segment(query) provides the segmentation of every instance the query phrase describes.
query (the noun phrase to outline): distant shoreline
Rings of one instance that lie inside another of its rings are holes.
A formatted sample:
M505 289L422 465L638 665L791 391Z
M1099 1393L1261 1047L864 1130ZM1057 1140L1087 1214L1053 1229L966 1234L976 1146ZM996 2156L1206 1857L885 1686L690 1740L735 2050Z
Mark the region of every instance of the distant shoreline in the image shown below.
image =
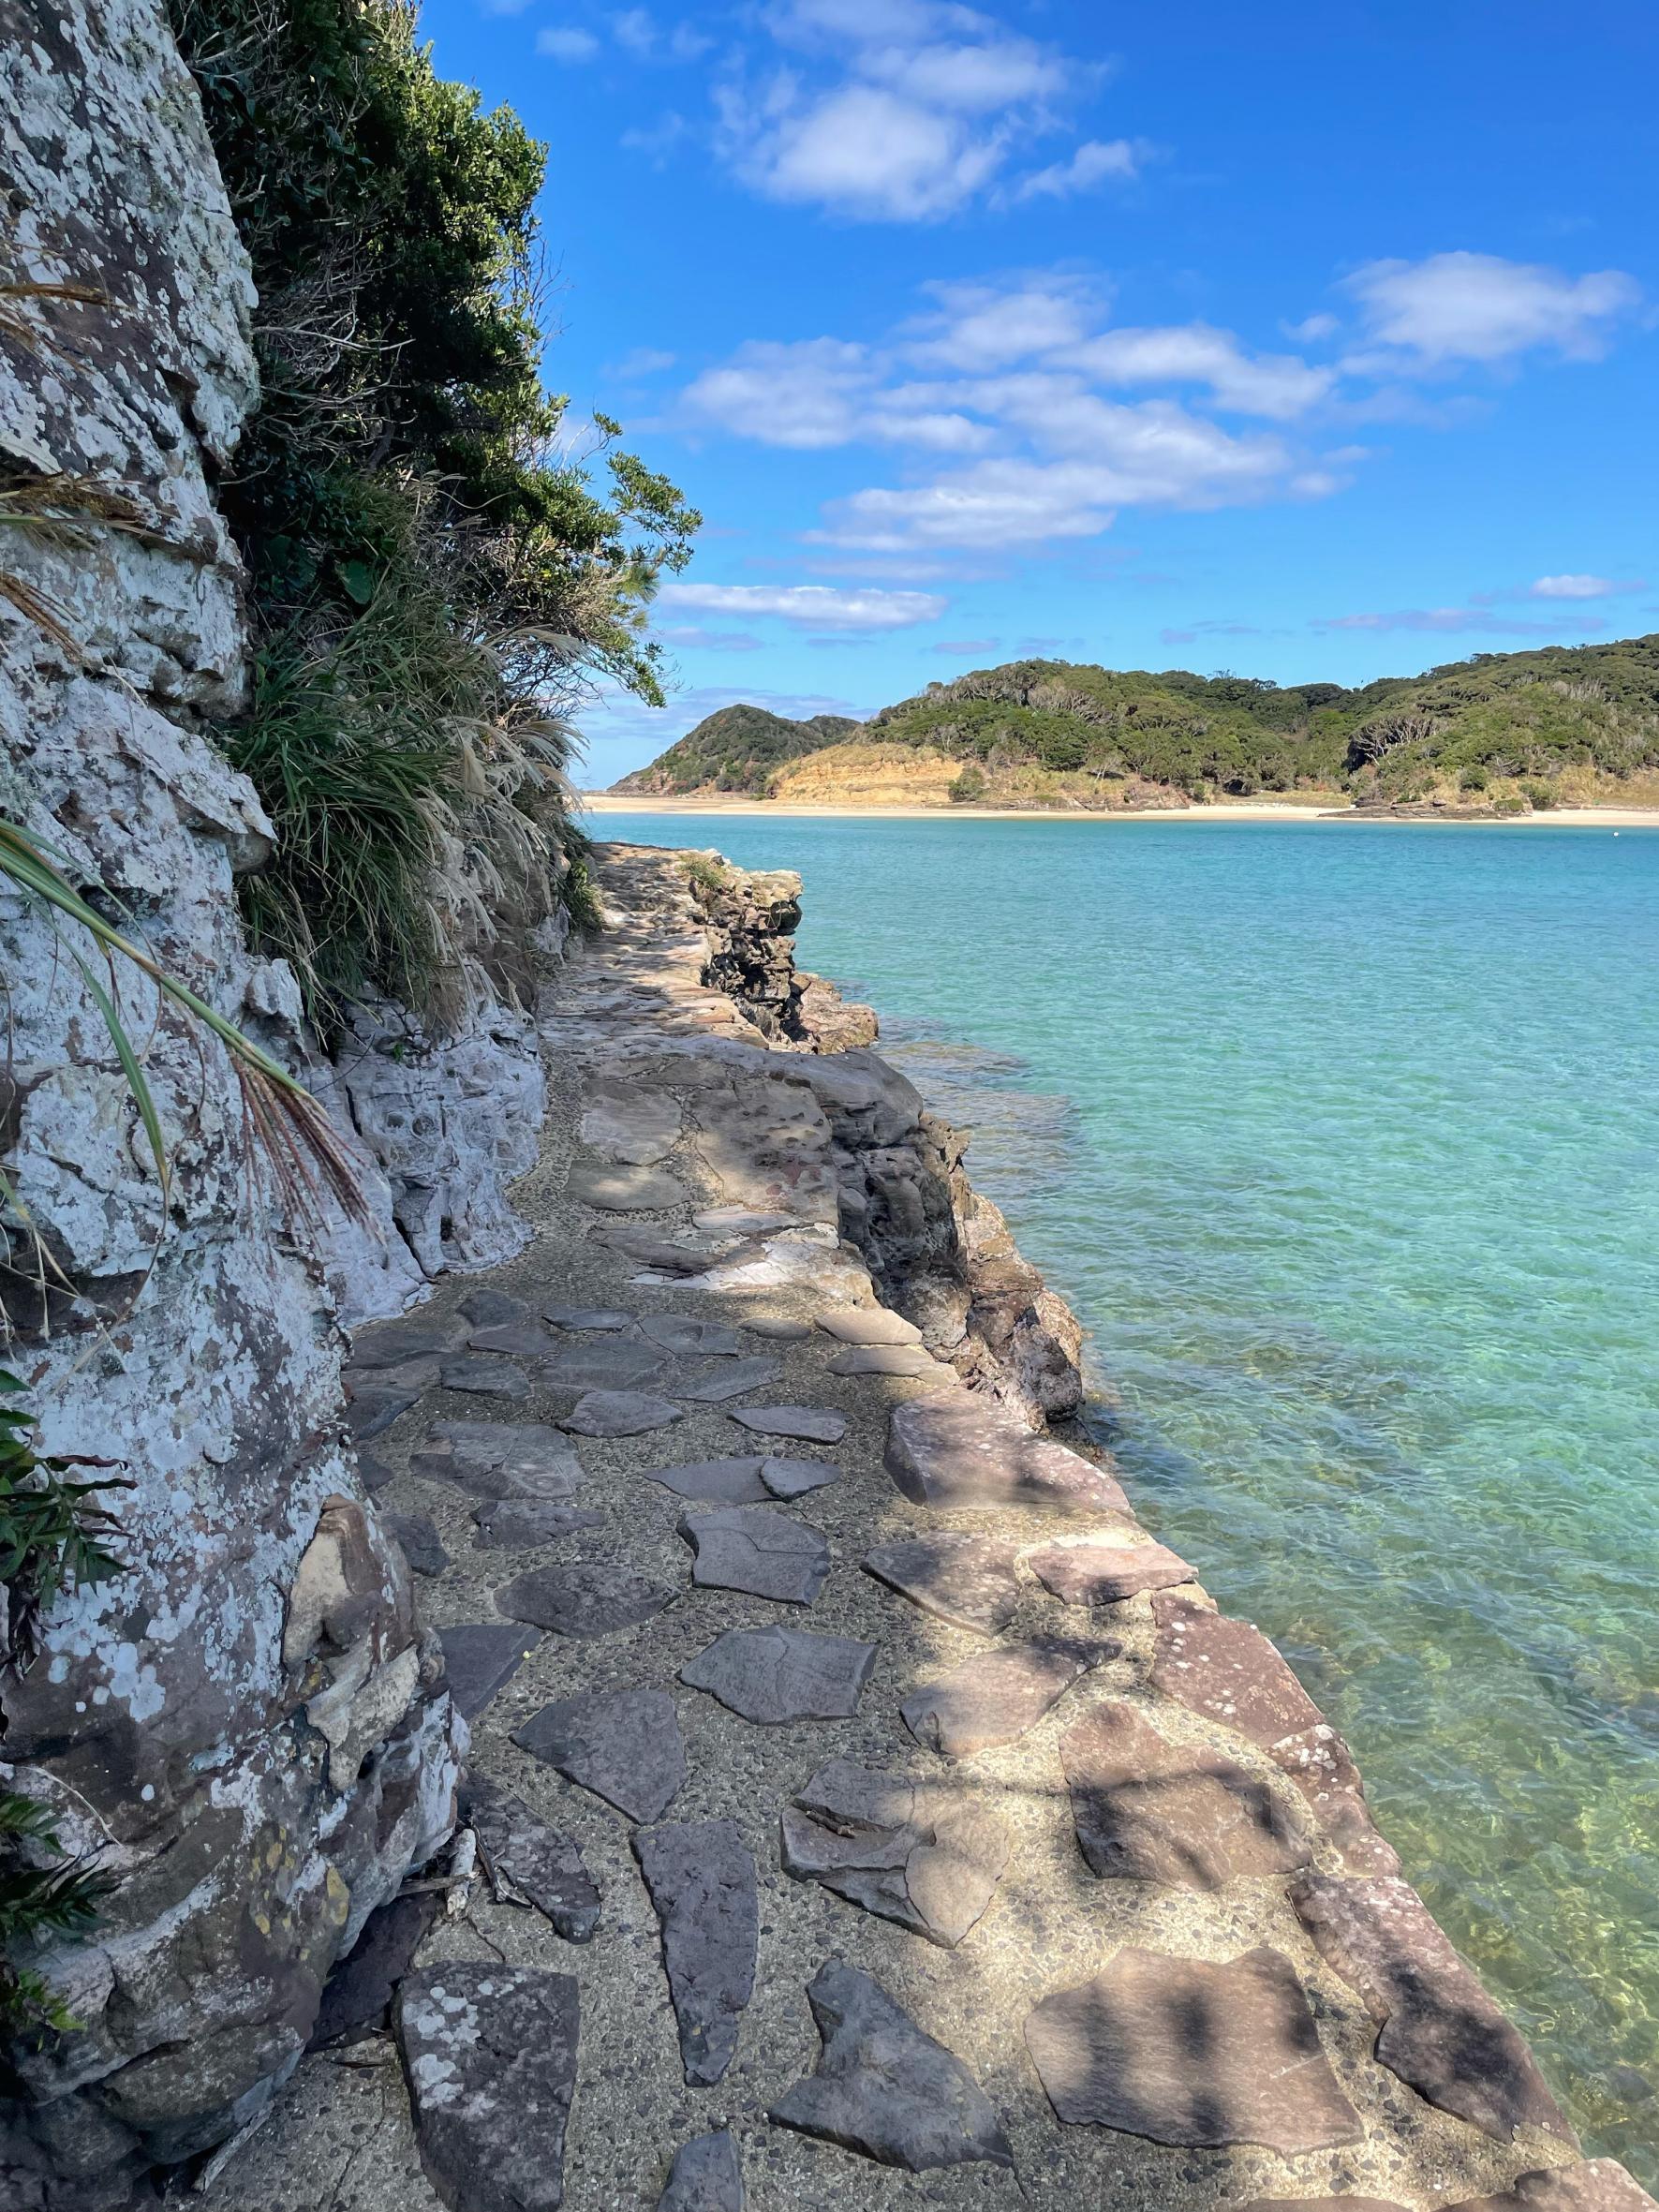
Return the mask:
M1141 809L1001 809L968 807L889 807L823 804L791 804L736 797L713 800L577 792L578 808L594 814L645 812L699 817L758 816L792 819L826 818L906 820L1059 821L1103 823L1173 821L1239 821L1270 822L1342 821L1348 810L1314 806L1253 801ZM1562 808L1506 817L1447 817L1452 824L1501 828L1538 826L1590 826L1659 829L1659 809L1611 808ZM1440 826L1433 817L1397 817L1365 814L1356 818L1372 821L1404 821L1412 825Z

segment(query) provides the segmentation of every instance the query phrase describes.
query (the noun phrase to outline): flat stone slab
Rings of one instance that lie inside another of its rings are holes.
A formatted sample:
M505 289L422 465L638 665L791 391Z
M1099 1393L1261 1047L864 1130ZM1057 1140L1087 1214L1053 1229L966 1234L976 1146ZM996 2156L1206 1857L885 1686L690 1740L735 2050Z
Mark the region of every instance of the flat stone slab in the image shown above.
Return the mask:
M590 1939L598 1924L601 1900L575 1842L542 1824L522 1801L476 1773L469 1774L461 1795L461 1812L476 1835L487 1876L499 1902L526 1905L542 1913L562 1938L579 1944Z
M672 1373L671 1361L659 1348L643 1344L601 1338L599 1342L583 1344L569 1343L555 1347L541 1363L541 1377L549 1388L576 1390L620 1390L644 1388L660 1382Z
M330 1971L307 2047L311 2050L357 2041L385 2026L394 1991L410 1968L415 1952L433 1926L442 1904L437 1893L398 1895L370 1913L351 1952Z
M878 2161L914 2172L982 2161L1012 2167L1013 2152L995 2110L961 2060L918 2027L872 1978L837 1961L822 1967L807 1992L823 2045L817 2072L790 2090L770 2111L771 2121L829 2141Z
M460 1301L458 1312L475 1328L493 1327L529 1319L531 1309L526 1300L488 1285L480 1285Z
M600 1210L623 1212L635 1210L662 1211L679 1207L687 1201L687 1189L674 1174L647 1166L600 1166L579 1163L570 1168L566 1186L569 1196Z
M559 1430L545 1424L441 1420L434 1424L424 1443L411 1454L410 1472L451 1482L486 1502L509 1499L549 1501L570 1498L585 1474L574 1447Z
M488 1549L533 1549L562 1539L569 1536L606 1525L603 1512L540 1501L504 1500L482 1507L475 1512L477 1546Z
M745 2212L746 2197L736 2140L728 2130L692 2138L677 2151L666 2184L656 2212Z
M741 1354L742 1343L738 1331L732 1327L698 1317L670 1314L648 1316L641 1321L642 1334L664 1352L678 1357L728 1357Z
M347 1426L353 1438L360 1443L368 1441L388 1430L401 1415L414 1405L432 1378L417 1383L394 1384L380 1380L355 1386L344 1408Z
M523 1371L502 1358L483 1356L463 1356L448 1358L440 1366L438 1379L444 1389L462 1393L520 1399L529 1394L529 1382Z
M664 1965L678 2026L681 2056L687 2084L709 2087L722 2079L736 2050L739 2017L752 1996L759 1935L758 1891L753 1859L733 1821L714 1820L667 1824L636 1832L632 1844L659 1920Z
M893 1411L884 1462L899 1491L913 1502L941 1510L983 1511L1027 1508L1073 1515L1127 1514L1128 1499L1113 1477L1050 1438L1028 1430L1018 1418L978 1394L953 1390L914 1399Z
M843 1472L835 1462L768 1455L761 1463L761 1477L768 1492L773 1495L787 1502L837 1481Z
M669 1234L663 1227L615 1225L590 1230L590 1240L620 1253L640 1267L661 1275L689 1277L701 1274L734 1250L733 1239L702 1236L685 1240Z
M562 2204L565 2135L575 2079L579 2026L578 1985L573 1978L487 1961L452 1960L410 1973L400 1988L393 2014L423 2172L451 2212L557 2212Z
M506 1615L569 1638L586 1639L621 1632L657 1615L680 1595L676 1588L658 1582L612 1560L561 1564L528 1570L494 1593L496 1605Z
M1319 1724L1324 1717L1270 1640L1251 1624L1231 1619L1185 1597L1166 1593L1153 1596L1153 1612L1157 1626L1151 1676L1152 1685L1195 1713L1225 1722L1265 1749L1290 1733Z
M875 1644L771 1626L763 1628L728 1630L680 1670L680 1681L706 1691L745 1719L764 1724L851 1717L855 1712L879 1648Z
M717 1359L703 1367L683 1372L669 1385L677 1398L697 1403L720 1403L778 1383L782 1372L779 1362L763 1355L744 1358Z
M1503 2143L1529 2125L1575 2141L1525 2042L1452 1946L1414 1890L1395 1877L1345 1880L1309 1873L1291 1885L1291 1902L1325 1960L1359 1996L1379 2027L1375 2057L1425 2099Z
M956 1625L992 1636L1000 1635L1013 1618L1019 1599L1015 1567L1018 1548L976 1536L939 1532L873 1549L863 1561L865 1570L923 1609Z
M812 1329L808 1323L786 1317L760 1317L746 1320L744 1327L749 1333L775 1342L800 1342L811 1336ZM702 1217L694 1217L703 1225Z
M1447 2212L1659 2212L1654 2201L1620 2164L1609 2159L1597 2159L1562 2168L1536 2171L1520 2175L1510 2192L1466 2202L1447 2208Z
M673 1698L661 1690L637 1688L588 1693L549 1703L513 1732L514 1743L635 1820L655 1820L664 1812L687 1777L686 1750Z
M445 1355L459 1348L467 1333L464 1326L453 1318L423 1315L415 1318L396 1319L366 1326L352 1341L348 1365L353 1370L376 1370L399 1366L410 1360Z
M1172 1551L1156 1542L1130 1547L1106 1537L1052 1544L1026 1554L1026 1563L1050 1593L1072 1606L1089 1607L1118 1603L1141 1593L1195 1581L1194 1569Z
M586 1089L579 1127L579 1141L598 1157L617 1163L644 1165L659 1161L672 1150L681 1132L682 1109L670 1093L600 1076Z
M356 1453L359 1473L364 1488L371 1496L375 1496L395 1478L397 1471L376 1454L360 1446Z
M729 1417L752 1433L832 1445L839 1442L846 1432L846 1417L833 1410L796 1405L782 1405L737 1409Z
M912 1378L937 1373L944 1380L953 1373L920 1345L898 1344L893 1345L851 1346L833 1356L826 1363L828 1373L842 1376L875 1374Z
M1026 2019L1026 2042L1045 2092L1061 2122L1116 2129L1170 2145L1203 2148L1253 2144L1291 2156L1360 2141L1365 2130L1325 2058L1307 1997L1287 1957L1263 1947L1222 1965L1126 1947L1092 1980L1044 1998Z
M635 1317L632 1314L616 1309L548 1304L541 1308L543 1320L566 1331L619 1332L632 1327Z
M437 1631L444 1656L446 1677L455 1707L465 1719L472 1720L516 1672L524 1658L541 1642L541 1634L535 1627L511 1623L459 1624Z
M1095 1706L1061 1738L1060 1748L1080 1848L1092 1873L1103 1878L1139 1880L1185 1889L1217 1890L1233 1878L1283 1874L1308 1864L1311 1853L1294 1832L1272 1788L1207 1746L1170 1744L1128 1703L1114 1701Z
M399 1544L412 1570L429 1578L440 1576L452 1563L432 1519L426 1514L403 1512L382 1507L378 1518Z
M758 1458L729 1458L712 1462L691 1462L650 1471L650 1478L688 1500L733 1506L763 1504L772 1495L761 1474L764 1462Z
M556 1349L555 1339L534 1319L526 1318L478 1329L467 1339L468 1348L476 1352L526 1357L541 1357Z
M724 1206L697 1210L692 1213L693 1225L698 1229L742 1238L763 1237L798 1226L800 1216L775 1210L768 1211L739 1206ZM807 1324L791 1322L785 1325L802 1337L811 1333Z
M681 1407L663 1398L633 1390L594 1390L583 1396L560 1426L575 1433L601 1437L621 1437L648 1433L671 1425L684 1417Z
M1330 1724L1323 1721L1267 1746L1268 1755L1298 1789L1339 1849L1346 1872L1364 1877L1394 1875L1401 1871L1399 1856L1375 1826L1366 1802L1361 1776L1347 1744Z
M809 1605L816 1601L830 1569L830 1545L819 1532L767 1507L737 1506L688 1514L679 1520L679 1532L695 1549L693 1581L697 1585L736 1590L779 1602Z
M920 1345L923 1332L916 1325L888 1308L881 1307L844 1307L819 1313L816 1326L840 1343L852 1346L885 1346Z
M1406 2208L1394 2202L1356 2197L1319 2197L1295 2200L1257 2200L1240 2208L1240 2212L1406 2212ZM1470 2207L1454 2207L1451 2212L1470 2212Z
M913 1692L899 1708L902 1719L919 1744L952 1759L1016 1741L1037 1724L1073 1684L1093 1668L1120 1654L1120 1644L1045 1637L973 1655L945 1675Z
M975 1795L870 1771L850 1760L837 1759L817 1771L780 1817L782 1865L792 1877L817 1881L836 1893L947 1949L960 1943L987 1908L1012 1849L1008 1830Z

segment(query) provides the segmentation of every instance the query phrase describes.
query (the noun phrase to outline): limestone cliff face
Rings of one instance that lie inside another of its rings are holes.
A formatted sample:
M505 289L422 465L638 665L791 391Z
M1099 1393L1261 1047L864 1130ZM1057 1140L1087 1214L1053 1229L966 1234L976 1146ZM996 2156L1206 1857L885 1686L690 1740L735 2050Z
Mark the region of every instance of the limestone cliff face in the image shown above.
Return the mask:
M384 1238L323 1242L284 1217L255 1154L230 1061L127 973L117 980L166 1126L173 1176L163 1193L88 981L38 913L0 896L0 958L8 1006L4 1158L65 1287L42 1303L21 1274L28 1241L12 1221L11 1350L52 1448L121 1462L127 1572L53 1609L36 1668L0 1678L0 1778L58 1808L64 1837L118 1878L96 1941L39 1960L81 2025L36 2050L14 2049L0 2120L0 2203L79 2212L121 2202L142 2169L199 2153L257 2112L303 2050L330 1965L452 1826L460 1728L399 1555L366 1507L344 1420L335 1294L359 1314L408 1305L439 1265L496 1260L521 1237L502 1188L533 1145L541 1085L526 1022L496 1007L442 1045L368 1032L327 1079L344 1125L360 1134ZM0 599L0 807L54 852L67 875L217 1006L297 1059L305 1052L291 974L245 954L233 879L262 859L272 834L252 790L200 735L202 720L234 707L246 677L240 568L212 498L258 389L248 334L253 292L189 80L156 0L0 0L0 175L15 225L4 280L94 287L95 304L11 297L0 344L0 462L10 483L96 480L131 504L128 527L4 534L0 566L16 587Z

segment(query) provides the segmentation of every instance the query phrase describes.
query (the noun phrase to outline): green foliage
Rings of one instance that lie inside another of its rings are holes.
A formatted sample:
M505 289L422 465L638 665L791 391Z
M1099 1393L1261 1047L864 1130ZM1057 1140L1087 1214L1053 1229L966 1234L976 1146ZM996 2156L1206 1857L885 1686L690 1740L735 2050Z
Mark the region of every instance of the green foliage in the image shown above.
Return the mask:
M67 2033L80 2025L38 1973L21 1962L34 1948L49 1941L83 1939L96 1925L102 1902L114 1886L111 1879L67 1856L50 1809L18 1793L0 1790L0 2036L10 2037L45 2028Z
M685 566L700 519L668 481L619 446L620 426L601 414L578 446L568 435L565 400L541 387L537 200L546 155L509 109L484 112L474 90L437 78L405 0L169 0L260 295L256 333L263 394L219 497L248 564L260 662L252 715L224 741L259 784L281 840L272 872L244 880L248 922L265 949L292 956L325 1027L353 992L374 986L434 1010L454 963L484 935L491 873L545 874L548 898L570 888L561 861L569 710L600 679L662 704L660 652L645 631L659 576ZM460 853L473 854L470 882L435 883Z
M857 734L945 752L982 775L1029 766L1103 780L1133 777L1196 794L1346 789L1360 799L1419 796L1446 782L1478 793L1495 779L1525 779L1554 799L1554 779L1574 767L1621 779L1659 766L1659 634L1600 646L1477 656L1409 678L1387 678L1353 690L1327 682L1284 687L1230 675L1207 677L1178 670L1156 674L1037 660L972 672L880 712ZM633 789L690 788L696 781L706 722L629 783ZM843 740L841 732L794 746L799 753ZM756 708L731 708L726 717L758 715ZM787 725L808 740L812 724Z
M949 798L955 804L973 804L983 799L988 787L986 776L976 766L970 765L963 768L949 786Z
M773 774L789 762L855 735L863 726L846 718L824 715L796 721L748 705L736 705L708 716L646 769L627 777L615 787L617 792L674 793L707 788L763 795Z

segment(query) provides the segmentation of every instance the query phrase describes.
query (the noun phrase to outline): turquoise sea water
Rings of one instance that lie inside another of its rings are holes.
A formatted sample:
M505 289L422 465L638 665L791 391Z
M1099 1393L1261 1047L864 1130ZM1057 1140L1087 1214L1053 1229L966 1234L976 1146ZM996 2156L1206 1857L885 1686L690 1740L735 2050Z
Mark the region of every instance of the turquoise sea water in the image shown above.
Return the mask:
M889 1049L947 1114L976 1128L969 1165L1089 1329L1098 1430L1115 1445L1147 1523L1192 1559L1222 1603L1270 1630L1357 1752L1378 1816L1436 1914L1532 2038L1588 2143L1659 2180L1659 832L1380 824L690 819L644 814L597 818L599 836L718 847L741 865L797 867L807 881L800 959L878 1004Z

